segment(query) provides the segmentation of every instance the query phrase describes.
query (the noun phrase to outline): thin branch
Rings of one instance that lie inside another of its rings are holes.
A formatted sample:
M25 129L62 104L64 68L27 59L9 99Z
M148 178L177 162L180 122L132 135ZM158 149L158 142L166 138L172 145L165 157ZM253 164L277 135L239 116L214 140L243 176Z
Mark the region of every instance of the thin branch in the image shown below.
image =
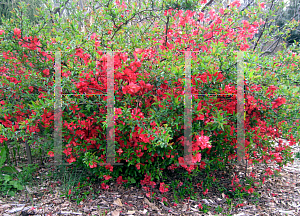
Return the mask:
M111 39L112 41L118 31L123 27L121 26L127 25L130 21L134 19L135 17L136 16L141 13L148 11L156 11L152 9L146 9L144 10L139 12L133 15L132 17L125 21L125 23L124 23L117 27L117 28L114 32L113 36L112 37Z
M253 2L254 4L254 0L253 1L248 3L241 11L241 12L248 8Z
M201 10L201 12L205 12L203 11L215 1L213 0L211 0L206 4L205 5Z
M269 17L268 16L264 24L262 31L257 40L253 49L254 52L256 48L258 44L258 43L262 36L264 32L266 25L268 21ZM271 6L270 7L270 11L272 8L275 0L272 0Z
M277 39L272 45L267 48L267 50L266 50L262 53L261 53L260 57L265 54L269 54L273 53L276 48L278 47L280 39L281 39L281 37ZM275 43L276 45L271 51L270 48L272 48Z
M66 5L69 1L70 0L67 0L64 4L54 9L53 14L59 13L60 16L61 13L61 8L65 7Z
M168 27L169 23L169 18L171 17L167 16L166 28L165 35L165 42L164 46L166 47L167 43L167 36L169 25Z

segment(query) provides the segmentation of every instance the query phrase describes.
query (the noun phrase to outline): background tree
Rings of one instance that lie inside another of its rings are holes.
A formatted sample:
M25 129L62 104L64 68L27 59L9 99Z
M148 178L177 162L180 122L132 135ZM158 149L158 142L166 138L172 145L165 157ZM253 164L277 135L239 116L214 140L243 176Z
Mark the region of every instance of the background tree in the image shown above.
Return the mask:
M281 27L291 20L296 19L294 20L299 21L300 19L300 1L298 0L290 0L288 3L287 1L286 10L283 11L282 16L278 16L278 26ZM286 40L289 46L294 43L294 41L300 42L300 34L299 30L300 30L299 26L292 30L290 34L287 38Z
M34 0L4 0L0 2L0 15L1 13L0 26L3 22L2 19L8 19L12 17L13 8L14 9L18 9L20 5L21 2L23 2L27 5L27 9L28 10L24 11L24 16L27 18L34 24L38 23L41 19L36 16L38 14L38 10L42 8L43 8L44 10L45 6L42 2Z

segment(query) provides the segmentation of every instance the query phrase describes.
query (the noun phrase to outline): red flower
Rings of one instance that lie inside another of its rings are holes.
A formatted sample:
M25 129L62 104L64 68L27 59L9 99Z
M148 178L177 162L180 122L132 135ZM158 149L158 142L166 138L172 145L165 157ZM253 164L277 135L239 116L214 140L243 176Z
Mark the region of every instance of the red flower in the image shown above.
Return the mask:
M208 193L208 189L206 189L203 193L203 195L206 195Z
M53 151L49 151L48 154L50 157L54 157L54 152Z
M264 2L259 4L260 8L265 8L265 3Z
M123 150L121 148L117 151L115 152L119 153L119 155L123 153Z
M202 136L196 135L196 145L200 147L201 149L210 148L211 148L211 146L209 142L209 137L201 135Z
M109 165L107 165L104 167L112 172L113 170L113 166Z
M230 4L231 7L235 7L233 6L237 5L237 7L240 7L240 1L238 0L235 1Z
M251 187L248 191L249 194L253 193L254 191L253 187L252 189Z
M149 187L145 186L141 187L146 191L149 191L151 189Z
M279 88L273 85L270 86L269 86L265 94L269 97L273 96L274 92L275 91Z
M109 188L109 186L104 183L101 183L101 189L105 190Z
M196 156L193 156L193 163L196 163L201 161L201 154L200 153L196 153Z
M117 184L127 183L128 181L129 180L124 180L123 181L122 176L119 176L117 179Z
M167 198L163 197L162 200L162 202L167 202Z
M241 204L237 204L236 207L237 209L237 207L241 207L245 205L242 203Z
M30 91L28 92L31 93L34 91L34 88L31 86L28 87Z
M108 180L112 178L112 177L108 175L105 175L103 176L105 180Z
M272 107L274 109L275 109L282 105L286 103L286 99L281 97L277 98L274 102L271 103L273 104Z
M167 192L169 189L168 190L168 185L167 185L164 183L160 183L160 185L159 189L161 193Z
M146 193L146 196L150 198L150 196L151 198L154 193L155 192L148 192L150 193Z
M123 93L124 94L128 93L132 95L140 91L141 87L137 85L136 84L131 82L129 85L125 86L122 87Z
M156 126L156 122L154 121L153 121L149 124L153 127Z
M177 188L181 187L183 184L181 181L177 186Z
M95 39L96 38L97 40L97 37L96 33L93 33L91 36L91 40Z
M184 168L187 169L187 165L185 164L184 159L183 157L179 157L178 160L179 164Z
M144 180L139 181L141 182L141 185L149 185L151 181L151 174L149 175L145 174L145 176Z
M117 179L117 184L122 184L123 182L122 176L119 176Z
M202 211L203 208L201 203L200 202L198 206Z
M49 76L49 69L46 69L42 71L45 76Z
M76 158L72 156L68 159L67 158L67 162L71 163L76 161Z
M66 154L66 156L73 154L72 153L72 148L68 148L66 149L62 152Z
M155 187L156 183L152 181L150 181L150 185L152 186L153 189Z
M122 112L121 108L116 108L115 111L116 118L118 118L118 116L122 114Z
M14 29L14 34L19 36L21 34L21 30L17 28Z
M43 93L42 93L37 97L40 98L45 98L45 97Z
M142 49L138 48L136 48L135 51L136 53L140 54L144 51Z
M71 195L71 189L69 189L68 195Z

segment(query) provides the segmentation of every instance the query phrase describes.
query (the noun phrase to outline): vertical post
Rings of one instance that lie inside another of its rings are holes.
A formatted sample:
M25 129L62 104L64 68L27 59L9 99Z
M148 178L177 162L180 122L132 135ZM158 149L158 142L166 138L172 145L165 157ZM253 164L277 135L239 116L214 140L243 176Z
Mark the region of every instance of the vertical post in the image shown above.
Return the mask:
M25 146L28 162L28 164L32 164L32 160L31 149L26 139L25 140Z
M61 51L56 51L55 54L55 93L54 114L54 158L56 163L58 164L62 164L62 154L61 156L62 148L62 110L61 105L62 107L61 92Z
M184 120L184 160L186 164L192 165L192 159L191 155L192 151L192 141L191 137L192 123L192 114L191 97L192 99L191 90L191 51L185 51L185 86L184 103L185 107Z
M115 139L114 118L114 55L113 51L108 51L107 54L107 151L106 153L107 159L106 163L113 164L115 164L115 142L114 144Z
M237 55L237 155L238 163L243 164L245 164L245 135L244 120L245 116L244 111L244 71L243 60L244 52L238 52Z

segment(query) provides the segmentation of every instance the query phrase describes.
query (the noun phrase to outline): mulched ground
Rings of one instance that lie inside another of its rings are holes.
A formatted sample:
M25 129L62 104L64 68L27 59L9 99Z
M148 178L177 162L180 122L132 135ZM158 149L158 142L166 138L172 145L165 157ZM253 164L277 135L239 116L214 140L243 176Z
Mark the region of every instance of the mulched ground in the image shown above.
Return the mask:
M280 175L267 179L263 187L256 190L261 196L257 200L256 205L250 198L243 200L243 206L236 207L236 203L232 204L228 203L225 197L218 190L211 189L205 197L205 199L193 200L186 200L176 206L171 203L166 207L161 201L156 199L152 200L145 196L145 192L141 189L132 187L127 189L116 184L111 184L109 191L105 192L100 189L99 185L90 185L89 187L95 191L103 191L95 197L89 197L78 204L65 198L60 196L59 183L51 192L47 191L54 183L49 180L42 181L34 187L26 187L26 189L13 198L4 197L0 198L0 215L97 215L110 215L114 216L123 215L234 215L238 216L247 215L300 215L300 161L296 159L293 164L288 164L282 171ZM199 212L198 203L211 207L207 213ZM255 169L264 170L263 165L256 165ZM300 151L299 146L294 146L294 152ZM224 178L224 184L230 184L230 180ZM217 207L222 210L222 214L215 211ZM44 173L48 171L42 168L38 172ZM158 189L153 190L159 194ZM170 198L173 195L169 193Z

